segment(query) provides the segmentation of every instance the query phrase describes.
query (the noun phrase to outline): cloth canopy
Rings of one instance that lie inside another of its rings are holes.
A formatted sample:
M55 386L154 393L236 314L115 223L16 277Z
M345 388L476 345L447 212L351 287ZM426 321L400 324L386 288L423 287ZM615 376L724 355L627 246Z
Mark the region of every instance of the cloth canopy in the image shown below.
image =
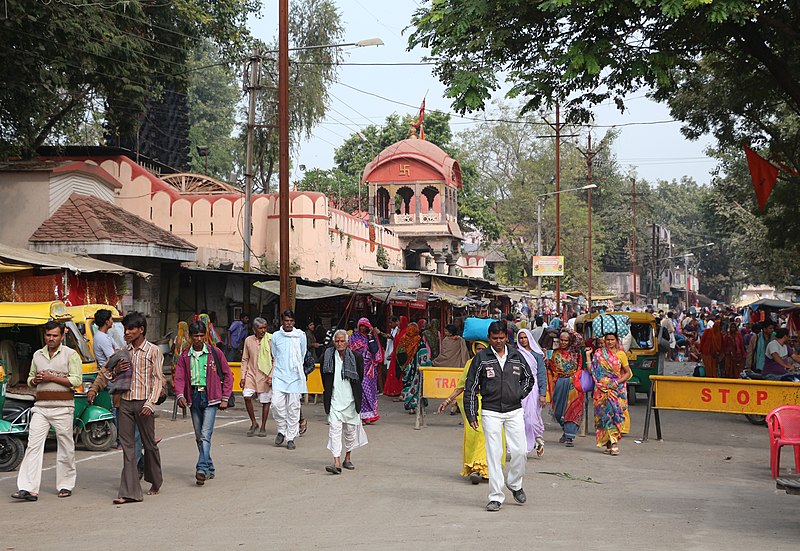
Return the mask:
M119 265L107 262L90 257L67 253L43 253L7 246L0 243L0 263L4 266L18 266L27 265L24 269L35 267L46 270L50 269L54 270L67 269L77 274L84 273L111 273L115 274L132 273L149 280L151 274L135 270ZM0 271L19 271L0 268Z

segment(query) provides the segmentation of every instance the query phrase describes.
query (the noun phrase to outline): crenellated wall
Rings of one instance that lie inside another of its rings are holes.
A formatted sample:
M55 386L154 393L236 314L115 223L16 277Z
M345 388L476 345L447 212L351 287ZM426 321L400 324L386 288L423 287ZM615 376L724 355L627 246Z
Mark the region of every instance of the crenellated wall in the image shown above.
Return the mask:
M116 204L187 240L198 247L198 262L207 265L216 260L226 260L241 265L243 253L243 194L182 194L126 157L115 157L110 159L87 160L117 177L123 185L116 198ZM392 231L383 226L369 224L351 215L329 207L328 198L320 192L290 192L290 244L291 265L300 269L292 272L310 279L342 279L355 282L362 278L361 267L378 267L377 254L379 244L386 250L390 267L402 268L403 260L399 239ZM279 208L276 194L254 195L252 202L252 265L259 266L259 257L264 256L268 269L276 269L279 255Z

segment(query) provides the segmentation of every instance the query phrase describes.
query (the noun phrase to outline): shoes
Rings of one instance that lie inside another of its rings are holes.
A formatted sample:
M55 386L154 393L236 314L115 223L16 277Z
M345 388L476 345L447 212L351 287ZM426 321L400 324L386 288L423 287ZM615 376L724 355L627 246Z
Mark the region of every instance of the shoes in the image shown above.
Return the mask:
M535 441L535 448L537 457L542 457L544 453L544 446L545 444L543 439L538 437Z
M471 474L470 472L469 478L470 482L474 485L478 485L481 481L481 477L480 473L476 472L472 472Z
M303 435L305 434L307 430L308 422L306 418L304 418L300 420L298 433L299 435Z
M486 505L486 510L490 512L496 512L500 510L502 505L500 502L496 501L491 501Z
M565 446L568 447L574 447L574 443L573 439L566 439Z
M514 499L517 503L522 504L526 503L527 499L524 491L521 487L519 490L514 490L507 486L506 486L512 493Z
M207 477L205 472L201 471L197 471L195 476L196 480L196 484L199 486L203 486L205 482Z
M207 475L207 479L210 480L215 478L215 473L212 472Z
M559 443L565 443L567 440L568 439L564 436L563 436L559 439Z
M275 443L276 446L280 446L284 443L285 439L284 435L280 433L276 434Z
M38 500L38 495L33 494L26 490L20 490L11 495L12 498L22 500L29 501L33 502Z
M252 437L255 433L258 428L257 425L253 425L248 429L247 434L248 437Z
M355 468L354 464L353 463L349 461L346 461L342 463L342 467L345 469L350 470L354 470Z
M263 429L261 429L258 433L258 437L265 437L267 436L267 432L265 428Z
M333 465L330 465L325 467L325 469L328 473L336 475L341 474L342 470L342 469Z
M296 446L293 440L289 440L286 446L288 450L293 450L297 447Z
M618 456L620 453L620 452L619 448L615 445L610 448L610 455L614 456Z

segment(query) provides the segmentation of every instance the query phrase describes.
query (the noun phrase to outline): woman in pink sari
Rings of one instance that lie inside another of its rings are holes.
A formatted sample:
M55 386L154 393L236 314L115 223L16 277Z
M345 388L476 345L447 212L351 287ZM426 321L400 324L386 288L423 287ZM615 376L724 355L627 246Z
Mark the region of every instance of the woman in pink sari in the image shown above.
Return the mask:
M363 358L362 399L361 418L364 423L369 424L376 422L381 418L378 412L378 393L377 386L378 366L383 360L383 351L379 341L377 331L366 317L359 319L357 328L348 340L350 349L360 353Z

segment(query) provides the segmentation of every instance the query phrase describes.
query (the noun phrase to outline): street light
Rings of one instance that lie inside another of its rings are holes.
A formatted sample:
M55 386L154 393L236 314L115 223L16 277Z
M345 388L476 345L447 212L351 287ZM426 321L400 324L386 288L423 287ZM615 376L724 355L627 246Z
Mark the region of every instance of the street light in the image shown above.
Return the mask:
M700 249L710 247L715 245L714 241L705 244L693 247L687 248L683 256L684 257L685 275L685 293L686 307L688 311L689 305L689 261L689 257L694 256L694 253L688 252L688 251Z
M537 256L542 256L541 215L542 203L544 198L553 195L558 196L563 193L577 191L590 190L599 187L595 184L590 184L584 186L555 191L536 195L537 205ZM541 305L541 276L538 276L538 299ZM557 311L559 311L558 305L560 302L560 296L556 297L557 303Z

